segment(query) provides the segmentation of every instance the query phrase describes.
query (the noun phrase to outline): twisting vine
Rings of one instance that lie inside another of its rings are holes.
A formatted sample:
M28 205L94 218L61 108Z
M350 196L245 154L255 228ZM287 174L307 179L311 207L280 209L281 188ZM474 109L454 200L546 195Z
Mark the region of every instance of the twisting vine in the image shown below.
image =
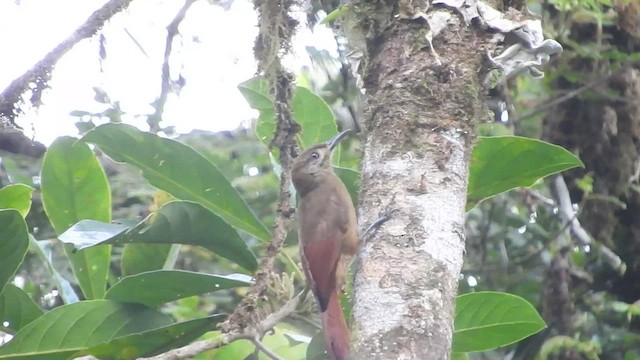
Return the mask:
M289 190L291 185L290 172L290 167L292 160L297 154L297 146L294 135L301 129L293 119L291 105L293 82L293 75L282 66L281 59L290 49L290 43L298 22L290 16L290 11L293 1L289 0L270 1L266 0L255 0L254 5L259 15L259 34L255 42L254 51L258 64L258 70L269 83L274 102L276 121L276 130L270 146L279 148L279 159L282 166L276 219L273 228L272 239L267 248L258 270L254 277L254 284L230 317L221 327L224 332L228 332L256 325L264 315L258 310L261 299L265 298L269 280L269 276L273 271L275 259L281 249L289 229L293 212Z

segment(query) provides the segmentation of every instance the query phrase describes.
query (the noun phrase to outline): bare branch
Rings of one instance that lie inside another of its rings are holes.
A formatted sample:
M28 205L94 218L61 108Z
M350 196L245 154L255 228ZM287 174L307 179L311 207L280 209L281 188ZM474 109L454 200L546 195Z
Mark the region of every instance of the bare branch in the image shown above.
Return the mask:
M282 358L269 349L257 338L256 338L251 339L251 340L257 348L270 358L273 360L282 360Z
M576 89L570 91L564 95L553 99L546 99L528 111L512 120L513 124L520 121L553 109L562 103L576 97L589 90L596 88L597 86L605 83L614 76L620 73L626 67L622 67L616 71L604 76L599 77L584 85Z
M559 212L562 218L570 224L571 231L577 240L583 245L587 245L594 246L600 252L601 258L614 269L620 271L624 271L625 266L620 257L607 247L600 243L595 244L591 236L581 225L576 215L576 212L573 207L568 189L563 177L557 174L552 181L552 187L556 196L558 205Z
M228 333L224 333L218 338L214 340L204 340L195 342L178 349L174 349L165 353L153 357L138 359L141 360L177 360L191 358L201 353L215 349L237 340L246 339L256 343L255 340L271 329L283 319L292 314L300 303L303 302L306 296L306 292L303 292L290 300L278 310L268 316L253 327L249 327ZM261 348L265 354L269 354ZM272 359L278 359L278 357L272 357Z
M541 194L541 193L530 188L521 188L517 190L525 196L529 196L532 198L549 207L555 207L556 205L555 201Z
M20 103L21 96L30 90L33 92L30 101L34 107L40 106L42 93L48 86L47 84L50 78L53 68L61 57L65 54L76 44L82 40L91 37L98 32L111 17L128 7L132 0L111 0L93 13L74 33L59 44L34 66L24 74L14 80L0 95L0 118L5 118L15 125L15 117L20 111L18 104ZM32 83L36 85L31 90L30 86Z
M148 118L147 122L150 128L150 131L155 133L160 130L159 123L161 120L165 105L167 100L168 94L172 91L169 62L173 47L173 40L178 34L178 28L184 19L187 12L192 5L197 0L186 0L184 4L167 27L167 33L165 45L164 60L163 58L161 81L161 90L160 95L155 104L155 113Z

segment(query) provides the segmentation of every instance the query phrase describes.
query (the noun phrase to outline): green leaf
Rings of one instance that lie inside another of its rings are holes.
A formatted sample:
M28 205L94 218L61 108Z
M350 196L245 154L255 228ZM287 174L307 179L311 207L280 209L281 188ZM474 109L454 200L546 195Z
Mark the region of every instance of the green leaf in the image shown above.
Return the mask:
M250 107L259 111L259 118L256 124L256 135L263 144L268 147L274 134L276 126L276 122L274 106L267 81L260 77L256 77L248 80L238 85L238 88L247 101Z
M358 198L360 183L360 172L351 169L339 167L334 167L335 172L345 185L348 191L352 201L356 209L358 205Z
M262 342L265 346L283 359L304 359L308 343L302 343L292 344L289 337L288 337L283 329L276 326L271 334L263 338ZM264 359L268 359L266 356Z
M452 353L451 360L468 360L468 357L466 353Z
M117 338L154 329L172 324L171 318L167 315L155 310L136 304L128 304L105 300L92 300L74 303L56 308L28 324L20 330L10 342L0 348L0 359L13 359L20 358L56 360L68 358L74 354L93 346L110 341Z
M36 305L36 304L25 291L9 283L0 294L0 324L5 327L17 332L22 328L39 317L45 313Z
M302 148L306 148L329 139L338 133L335 118L330 108L322 98L305 87L296 87L293 95L292 104L293 115L296 122L302 127L303 131L298 138ZM260 116L256 126L256 133L259 140L264 144L268 146L273 136L276 126L276 122L273 102L267 82L263 79L258 77L244 82L239 85L239 89L251 107L259 111Z
M592 174L586 174L581 178L575 179L575 183L578 188L583 191L584 195L582 196L586 197L590 196L593 192L593 186L594 180Z
M207 354L208 358L215 360L245 359L250 358L251 354L254 352L255 346L248 340L241 339L241 340L234 341L219 348L220 349L215 349L211 355Z
M304 359L304 355L307 347L306 343L291 344L288 337L285 335L283 330L276 326L273 331L266 335L261 341L264 346L284 359ZM252 342L243 339L232 342L220 348L215 350L208 354L203 358L217 360L240 359L254 359L251 355L255 351L255 346ZM260 354L258 359L270 359L263 354Z
M275 130L275 113L273 101L271 97L268 83L262 77L256 77L239 84L238 89L245 98L251 108L258 110L259 114L255 129L256 135L260 142L269 147L272 138ZM278 159L277 149L272 149L272 159Z
M217 324L226 317L223 315L218 314L207 317L191 320L119 338L109 342L95 346L82 353L89 354L104 359L135 359L144 356L150 356L165 352L171 349L177 348L186 345L208 331L214 330Z
M307 348L306 355L306 360L327 360L328 356L326 352L325 338L322 330L318 331L312 338L312 339Z
M244 96L250 107L262 113L262 111L270 111L273 115L274 109L273 101L270 94L270 90L267 81L260 77L255 77L239 84L238 88L242 95ZM272 131L270 135L274 134Z
M0 294L5 286L12 278L23 261L27 251L29 240L26 223L20 213L16 210L12 209L0 210Z
M45 154L42 167L41 178L41 187L43 207L57 234L61 234L73 224L83 219L92 219L105 222L111 221L111 199L109 186L103 169L88 145L83 143L78 143L76 139L69 137L61 137L54 141ZM71 263L74 274L86 299L96 299L103 298L106 288L110 257L110 247L95 248L74 253L70 247L65 246L65 252Z
M239 265L248 270L253 271L257 269L257 260L235 229L231 227L223 220L199 204L186 201L173 201L164 205L153 218L149 218L132 228L126 225L101 223L94 221L81 221L58 237L61 241L75 245L80 250L91 246L107 244L144 243L167 244L175 243L193 245L199 245Z
M116 244L125 243L127 238L127 231L133 228L126 225L110 223L106 223L93 220L82 220L74 225L65 232L59 236L59 240L67 244L73 244L75 249L79 250L83 250L96 245Z
M67 230L70 226L83 219L91 219L106 222L111 221L111 200L109 186L104 171L94 154L86 144L77 142L77 139L69 137L61 137L54 141L47 151L44 157L41 176L42 198L45 210L56 232L60 234Z
M64 249L67 256L71 262L74 274L85 298L86 299L100 299L104 297L109 267L108 269L111 250L109 246L84 250L75 252L69 247L65 245Z
M88 132L81 140L86 142L95 143L108 155L116 161L126 162L140 169L143 175L152 185L169 193L177 198L197 202L212 211L233 226L259 238L264 241L268 241L270 237L269 231L254 215L232 185L212 163L190 147L173 140L162 138L154 134L143 132L130 125L109 123L102 125Z
M15 209L19 211L23 218L27 216L31 206L31 193L35 190L31 187L23 184L12 184L0 189L0 209Z
M123 276L127 276L137 274L144 272L162 269L169 254L172 246L168 244L150 244L138 243L136 244L129 244L125 245L122 253L121 264L121 271Z
M467 202L467 211L484 199L518 187L526 187L532 185L541 178L572 168L585 166L577 157L562 147L538 140L513 136L500 136L496 137L479 137L478 142L473 150L470 171Z
M338 18L346 15L347 12L349 8L350 7L346 4L339 6L328 14L320 23L321 24L326 24L332 22Z
M172 270L158 270L130 276L123 278L107 291L106 299L144 304L150 307L155 307L164 303L195 295L199 295L220 290L238 287L251 286L250 276L238 274L226 276L212 275L186 271Z
M453 352L474 352L490 350L517 342L542 330L546 326L543 320L532 305L523 298L511 294L495 292L478 292L458 296L456 303L453 343Z
M327 141L338 133L336 122L332 112L328 105L322 98L306 88L300 87L296 87L292 102L292 107L294 119L300 124L303 130L300 136L300 141L303 148L308 148L318 143Z

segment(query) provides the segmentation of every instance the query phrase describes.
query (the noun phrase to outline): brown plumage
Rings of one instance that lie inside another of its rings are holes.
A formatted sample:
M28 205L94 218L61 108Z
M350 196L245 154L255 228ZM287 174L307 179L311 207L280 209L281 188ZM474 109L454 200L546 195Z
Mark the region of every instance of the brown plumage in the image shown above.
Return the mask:
M338 296L345 281L348 267L356 252L359 242L355 209L345 186L333 170L331 163L331 154L334 147L349 131L344 131L329 142L316 145L306 150L295 159L292 168L292 180L298 194L298 206L300 253L307 280L317 300L321 312L328 356L332 360L345 360L350 358L349 344L350 334L343 315Z

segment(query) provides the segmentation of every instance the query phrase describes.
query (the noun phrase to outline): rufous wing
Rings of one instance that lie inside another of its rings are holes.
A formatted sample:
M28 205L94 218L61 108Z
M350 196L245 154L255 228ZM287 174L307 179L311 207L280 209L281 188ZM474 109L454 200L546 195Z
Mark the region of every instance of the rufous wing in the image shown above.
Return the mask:
M313 241L301 246L301 255L303 266L311 287L318 301L321 312L326 311L328 303L332 294L336 291L336 271L340 257L341 246L340 245L340 240L338 236L320 241Z

